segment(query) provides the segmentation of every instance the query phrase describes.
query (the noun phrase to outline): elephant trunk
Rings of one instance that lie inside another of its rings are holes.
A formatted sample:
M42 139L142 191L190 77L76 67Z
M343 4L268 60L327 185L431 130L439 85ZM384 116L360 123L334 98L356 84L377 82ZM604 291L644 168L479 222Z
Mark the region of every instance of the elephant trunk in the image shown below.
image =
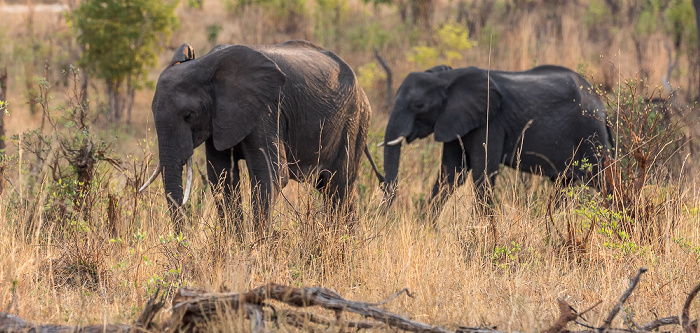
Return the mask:
M402 144L399 143L394 145L388 145L384 147L384 159L385 181L383 188L384 192L384 198L390 205L396 194L398 170Z
M166 199L168 203L169 212L175 223L176 229L179 227L182 216L179 211L183 200L182 175L182 165L172 164L163 165L162 175L163 173L163 181Z
M384 164L386 185L384 189L385 193L385 197L388 196L393 196L396 189L399 164L400 157L401 153L401 145L395 145L393 146L386 146L384 150Z

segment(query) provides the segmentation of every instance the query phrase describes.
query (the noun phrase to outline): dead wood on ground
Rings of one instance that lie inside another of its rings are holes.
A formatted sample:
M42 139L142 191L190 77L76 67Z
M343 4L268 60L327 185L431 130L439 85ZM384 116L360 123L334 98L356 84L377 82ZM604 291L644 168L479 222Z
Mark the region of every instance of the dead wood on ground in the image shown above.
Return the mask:
M172 301L171 315L160 324L155 323L154 318L165 306L164 295L159 292L148 302L138 319L132 325L114 324L86 326L82 327L58 325L38 325L7 313L0 313L0 332L79 332L83 333L100 332L197 332L206 330L209 324L217 322L223 313L240 313L249 318L251 332L267 332L269 323L277 326L281 323L306 330L320 331L332 328L367 329L397 329L410 332L461 333L500 333L496 327L459 327L455 330L416 321L378 307L404 293L412 297L405 288L388 299L377 303L371 303L347 300L333 290L319 287L299 288L271 283L242 293L213 293L201 290L179 289ZM577 332L598 332L626 333L647 332L668 325L680 325L684 333L698 333L696 320L691 321L689 317L690 303L700 291L700 282L687 296L681 315L658 319L643 325L637 325L632 318L625 318L628 328L614 328L610 326L637 285L641 276L647 269L641 268L630 282L629 286L606 318L601 327L590 326L580 321L585 313L597 306L600 302L580 313L564 300L558 300L560 315L553 325L543 331L547 333L573 332L565 329L572 321L586 329ZM278 301L294 308L304 308L316 306L333 311L334 319L290 308L278 310L269 301ZM346 319L345 313L352 313L365 317L367 321Z

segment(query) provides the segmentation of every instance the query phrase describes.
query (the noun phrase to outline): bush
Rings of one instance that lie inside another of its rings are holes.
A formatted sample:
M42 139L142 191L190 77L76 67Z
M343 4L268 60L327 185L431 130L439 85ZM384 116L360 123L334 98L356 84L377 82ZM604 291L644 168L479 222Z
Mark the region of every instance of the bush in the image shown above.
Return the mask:
M70 71L64 73L72 83L72 93L67 103L56 107L52 106L54 98L50 93L51 85L43 78L39 84L39 95L36 100L42 111L44 120L41 127L12 137L19 151L24 153L19 167L29 166L22 172L26 175L24 181L30 190L26 193L28 197L20 198L40 207L45 207L45 212L51 221L61 221L65 227L68 222L77 220L91 220L89 214L97 199L92 190L94 184L99 181L97 169L101 162L107 162L118 166L118 162L109 156L112 148L104 140L96 138L90 128L92 114L88 102L81 103L80 90L79 70L71 66Z
M469 32L467 28L454 22L443 24L435 33L435 47L422 45L413 47L411 51L407 54L407 59L420 68L426 68L441 64L447 64L451 66L456 66L463 58L463 52L472 48L477 42L469 39Z
M651 89L638 79L628 79L623 82L619 91L613 95L606 95L608 109L615 111L609 119L609 127L616 145L615 150L610 152L605 163L604 175L608 193L607 202L609 208L623 215L615 226L617 233L623 232L642 242L659 241L663 244L662 234L665 222L663 218L665 209L677 205L669 205L669 201L676 201L679 195L670 181L681 174L683 165L679 159L681 150L687 143L682 140L680 119L669 111L668 104L670 99L661 97L661 89Z

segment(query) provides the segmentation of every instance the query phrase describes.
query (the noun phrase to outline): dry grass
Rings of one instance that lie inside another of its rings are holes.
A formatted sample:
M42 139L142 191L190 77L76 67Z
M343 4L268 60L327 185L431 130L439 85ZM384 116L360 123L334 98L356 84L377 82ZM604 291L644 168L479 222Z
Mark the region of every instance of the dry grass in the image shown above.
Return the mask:
M8 175L18 191L31 200L21 203L10 186L0 196L0 201L0 275L0 309L36 322L70 324L132 322L155 289L187 286L217 291L244 291L269 282L305 286L331 287L349 299L376 301L407 287L416 298L399 298L386 305L386 309L435 325L498 326L500 330L539 331L550 325L558 314L556 298L565 298L580 311L599 300L604 302L586 317L592 325L600 325L638 267L650 268L624 309L640 323L680 312L687 291L696 283L700 266L700 190L695 165L688 165L683 179L672 179L661 187L650 186L647 192L666 208L654 221L663 228L661 241L650 243L635 234L627 243L595 230L582 252L572 251L548 223L547 202L562 191L548 181L505 170L497 181L496 195L499 206L493 220L499 234L495 240L487 230L489 220L474 213L471 183L456 191L439 217L437 229L426 228L415 208L426 198L437 174L440 145L429 138L404 148L399 196L389 214L379 215L381 192L367 162L363 161L358 189L358 228L352 233L343 232L344 217L324 217L318 194L305 185L290 184L277 204L273 226L278 236L258 242L248 237L241 243L222 232L212 196L197 176L191 203L191 228L185 240L173 236L159 182L145 195L134 197L125 174L104 164L99 171L103 179L94 192L95 203L87 218L53 219L41 205L35 205L15 166ZM634 76L639 70L627 32L619 31L607 45L595 43L580 26L580 12L564 10L560 38L537 37L543 13L528 13L503 34L496 45L480 45L467 52L460 64L516 70L550 62L573 68L585 63L595 83L617 78L617 74L604 73L612 63L623 76ZM271 43L293 38L315 39L309 26L292 36L274 31L271 19L258 9L249 9L242 15L228 15L220 1L205 1L203 11L180 7L181 28L170 43L170 48L188 41L201 55L210 47L203 31L211 23L223 24L218 43ZM137 170L147 158L158 154L149 144L156 140L150 110L152 90L137 93L133 128L104 127L108 135L120 135L114 153ZM39 116L30 116L23 101L23 71L14 69L9 97L13 107L6 124L10 135L38 127ZM552 218L559 231L572 224L575 236L581 239L592 223L579 211L592 208L573 199L562 198L555 203ZM386 26L398 23L397 13L382 6L376 10L351 1L348 22L378 21ZM659 35L652 38L644 55L651 82L660 82L666 63ZM421 70L404 59L409 46L400 41L381 52L394 67L396 83L410 70ZM327 45L355 68L373 60L370 49L355 50L349 43ZM382 155L373 145L381 139L387 115L376 111L369 141L374 157ZM23 16L16 16L2 24L13 27L8 37L15 44L22 38ZM51 15L39 29L61 31L65 28ZM449 14L448 1L439 2L437 20ZM375 110L381 110L383 96L371 95ZM583 197L590 190L573 189L575 199ZM171 59L171 50L161 55L161 64ZM93 106L105 98L93 91ZM49 198L54 194L47 190L33 197ZM233 318L230 324L245 328L246 324ZM203 151L194 155L203 167ZM700 317L697 305L690 317ZM612 326L625 327L619 318ZM158 76L158 68L151 73L152 80ZM54 92L60 98L63 87Z

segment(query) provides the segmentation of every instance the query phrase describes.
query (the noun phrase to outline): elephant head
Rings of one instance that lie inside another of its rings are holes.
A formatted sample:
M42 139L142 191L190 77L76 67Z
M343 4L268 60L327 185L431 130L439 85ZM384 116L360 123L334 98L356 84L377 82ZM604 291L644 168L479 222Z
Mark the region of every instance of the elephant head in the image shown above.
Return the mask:
M188 163L188 183L183 196L182 181L182 168L186 161L190 161L194 148L211 138L216 149L221 150L229 149L243 140L268 111L277 107L281 89L285 82L285 75L271 59L250 47L238 45L228 46L219 46L203 57L195 59L194 51L191 46L184 44L177 49L171 63L160 75L152 103L152 110L159 142L159 164L150 180L143 186L142 191L162 171L164 188L171 213L175 213L178 207L186 201L191 173L191 163Z
M474 129L486 125L488 115L491 120L500 110L501 96L495 83L489 80L487 71L472 67L460 69L453 69L448 66L436 66L424 72L413 72L406 77L397 91L395 103L390 115L385 134L384 162L386 175L385 199L392 201L396 188L402 142L410 143L414 140L434 134L435 141L448 142L462 137Z

